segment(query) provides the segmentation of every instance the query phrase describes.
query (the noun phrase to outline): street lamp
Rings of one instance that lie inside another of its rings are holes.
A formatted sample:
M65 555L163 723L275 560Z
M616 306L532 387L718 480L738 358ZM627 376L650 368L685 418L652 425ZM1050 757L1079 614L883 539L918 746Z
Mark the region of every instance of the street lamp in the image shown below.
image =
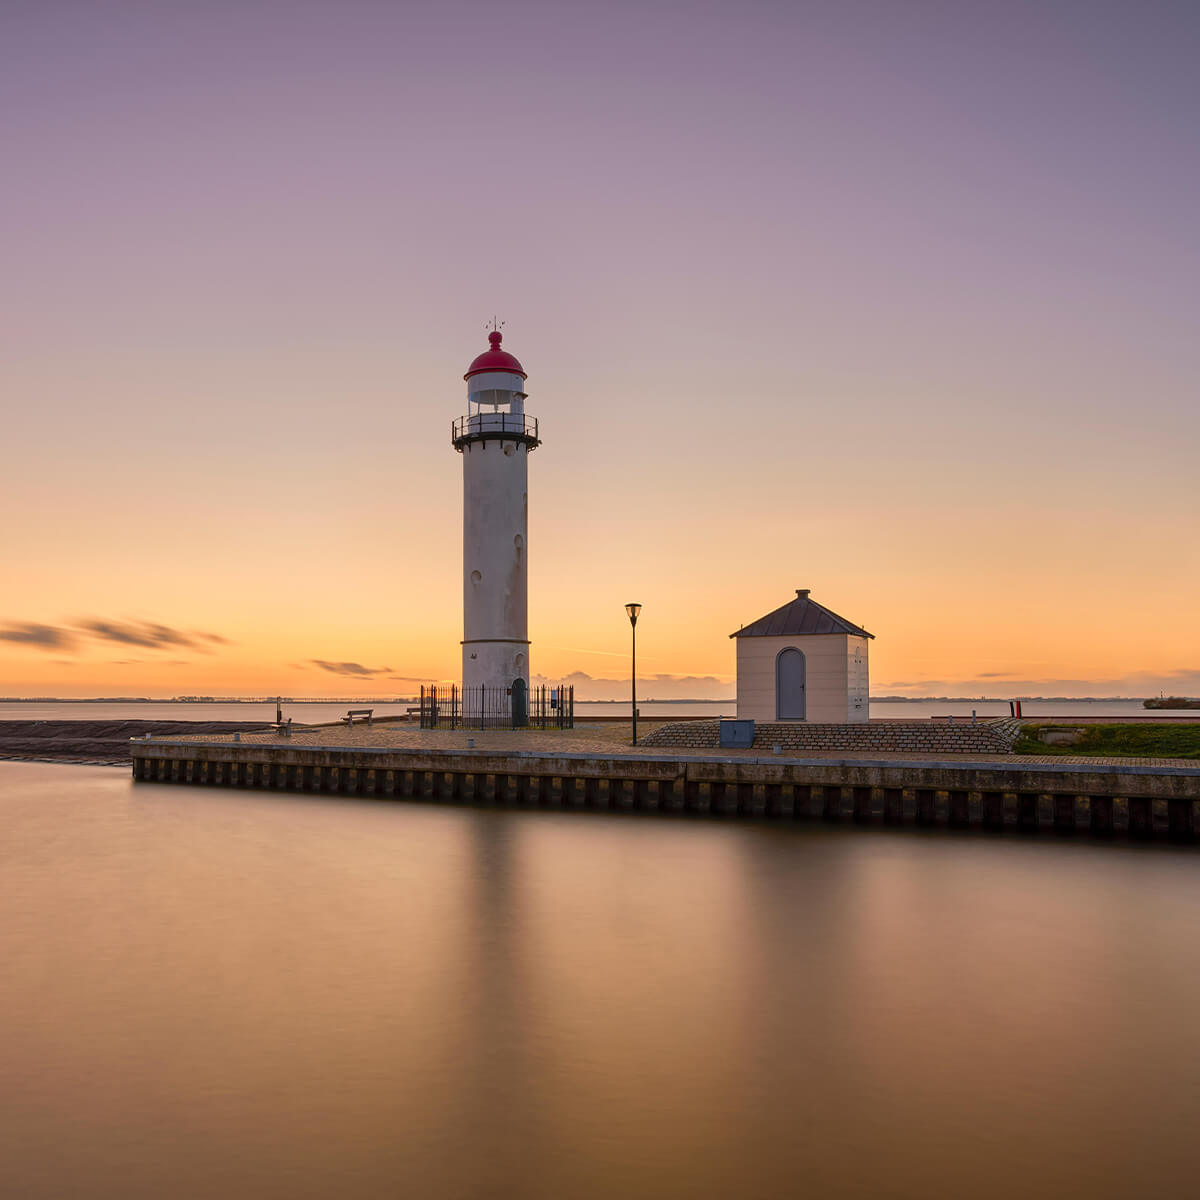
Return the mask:
M624 606L631 622L632 640L632 657L631 680L633 745L637 745L637 719L636 690L636 624L642 605L635 603L629 603Z

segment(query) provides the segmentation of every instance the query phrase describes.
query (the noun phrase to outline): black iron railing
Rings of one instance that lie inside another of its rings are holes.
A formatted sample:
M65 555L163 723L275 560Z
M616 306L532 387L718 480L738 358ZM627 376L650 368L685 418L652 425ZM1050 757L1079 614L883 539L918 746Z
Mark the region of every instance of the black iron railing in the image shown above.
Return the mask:
M526 415L500 412L488 413L484 412L457 418L452 422L452 443L459 449L469 441L495 438L508 438L525 442L532 449L540 443L537 419Z
M550 728L569 729L574 727L574 701L573 686L539 686L526 689L523 696L512 688L479 686L463 687L453 684L448 686L422 685L420 699L420 728L479 729Z

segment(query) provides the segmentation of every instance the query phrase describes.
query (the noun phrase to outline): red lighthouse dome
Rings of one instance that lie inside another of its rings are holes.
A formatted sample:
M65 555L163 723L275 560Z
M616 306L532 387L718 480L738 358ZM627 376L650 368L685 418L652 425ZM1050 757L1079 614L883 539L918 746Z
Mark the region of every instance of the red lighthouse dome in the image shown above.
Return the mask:
M464 378L468 380L475 375L487 372L504 372L518 374L523 378L528 377L516 357L500 348L502 336L497 329L488 334L490 348L475 358L472 362Z

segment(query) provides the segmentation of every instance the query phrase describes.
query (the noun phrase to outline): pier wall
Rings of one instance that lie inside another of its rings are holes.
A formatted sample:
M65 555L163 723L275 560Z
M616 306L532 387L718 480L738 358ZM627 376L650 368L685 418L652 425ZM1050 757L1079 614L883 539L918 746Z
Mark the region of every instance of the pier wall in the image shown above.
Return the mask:
M163 741L137 742L131 746L134 779L159 782L324 793L365 797L406 797L447 802L543 808L631 811L789 820L804 819L1000 829L1194 840L1200 793L1200 768L1059 764L848 759L781 760L777 758L563 754L461 750L381 750Z

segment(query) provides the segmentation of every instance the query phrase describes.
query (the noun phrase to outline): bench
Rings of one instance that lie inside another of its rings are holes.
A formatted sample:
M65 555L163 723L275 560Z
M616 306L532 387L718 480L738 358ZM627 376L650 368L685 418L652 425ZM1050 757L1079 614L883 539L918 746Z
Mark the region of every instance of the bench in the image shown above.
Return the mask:
M406 708L407 718L410 723L415 716L419 717L421 713L421 706L410 706Z
M276 734L285 737L291 737L292 718L289 718L285 721L279 721L270 723Z
M364 709L347 710L347 716L340 720L349 727L353 725L355 717L364 716L369 727L372 723L373 708L368 708Z

